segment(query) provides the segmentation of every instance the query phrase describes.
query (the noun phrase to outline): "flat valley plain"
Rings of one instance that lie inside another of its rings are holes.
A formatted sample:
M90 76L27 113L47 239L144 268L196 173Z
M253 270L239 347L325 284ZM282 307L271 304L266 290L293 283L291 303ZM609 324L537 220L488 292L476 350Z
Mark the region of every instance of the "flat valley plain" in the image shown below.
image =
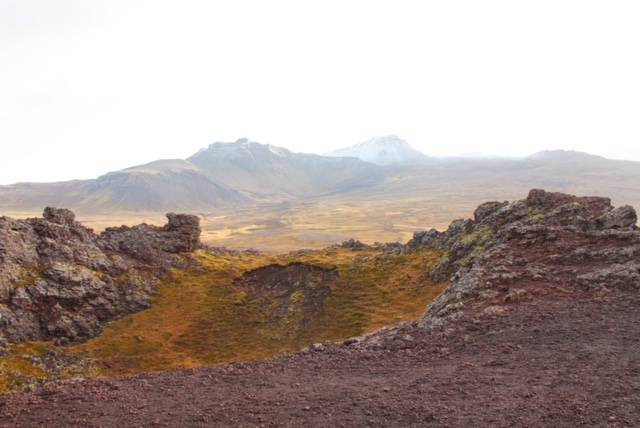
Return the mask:
M522 199L533 187L572 194L610 197L614 206L629 205L640 208L640 162L610 161L590 156L573 160L529 162L525 163L507 160L457 161L441 165L409 166L388 170L386 181L371 187L364 187L340 193L312 195L301 198L249 203L198 210L172 210L198 215L201 219L202 241L211 246L242 250L251 249L272 252L284 252L302 249L320 249L352 238L371 245L376 242L407 242L415 231L432 229L445 230L453 220L472 217L476 207L485 202ZM58 206L74 210L78 220L98 233L107 227L145 223L160 225L166 224L165 211L95 211L85 208ZM45 206L26 210L6 209L1 214L16 218L40 217Z
M525 163L509 160L461 160L440 165L408 166L387 169L387 180L372 187L364 187L345 193L318 195L271 204L263 204L225 209L213 212L193 212L201 217L204 242L210 245L241 249L252 248L265 251L290 251L303 248L321 248L350 239L355 239L367 244L391 242L407 243L415 231L434 229L445 230L456 219L473 218L473 210L486 201L510 201L524 198L533 187L572 194L610 197L614 206L629 205L640 208L640 162L609 161L590 156L560 161L531 161ZM95 217L78 216L98 230Z
M445 230L453 219L472 217L474 208L479 205L478 201L461 198L457 204L447 198L427 197L413 197L399 200L351 200L310 199L299 201L221 209L215 212L189 212L200 217L202 230L201 239L203 243L212 246L240 250L255 249L261 251L280 253L302 249L320 249L352 239L368 244L394 242L407 243L415 231L432 229ZM131 226L143 223L161 225L166 223L165 214L156 212L137 212L118 211L110 213L90 213L76 212L78 221L100 233L104 228L123 225ZM5 212L10 218L40 217L42 211Z

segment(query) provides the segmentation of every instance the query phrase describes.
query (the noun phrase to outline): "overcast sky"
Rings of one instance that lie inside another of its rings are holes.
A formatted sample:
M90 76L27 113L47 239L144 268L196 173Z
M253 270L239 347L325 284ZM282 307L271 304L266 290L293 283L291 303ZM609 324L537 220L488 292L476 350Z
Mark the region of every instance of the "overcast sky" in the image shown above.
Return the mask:
M628 1L490 1L325 0L321 1L0 0L0 183L94 178L107 172L163 158L185 158L213 142L247 138L300 152L319 153L356 144L377 135L396 134L427 155L451 155L472 152L499 155L523 156L543 149L573 149L614 158L640 159L640 1Z

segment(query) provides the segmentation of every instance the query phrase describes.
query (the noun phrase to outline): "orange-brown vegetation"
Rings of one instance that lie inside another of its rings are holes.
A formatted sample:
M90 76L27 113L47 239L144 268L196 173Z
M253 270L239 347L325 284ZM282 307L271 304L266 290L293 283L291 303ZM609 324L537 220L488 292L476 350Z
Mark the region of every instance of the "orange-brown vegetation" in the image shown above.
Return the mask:
M34 382L78 376L109 376L268 358L286 352L294 352L315 342L336 341L370 332L395 322L416 319L447 284L434 284L422 275L436 261L437 255L430 251L412 251L397 255L388 254L377 248L358 250L334 247L321 250L283 254L251 253L210 253L202 250L195 254L197 263L184 270L172 270L164 279L152 308L123 318L110 324L102 335L83 344L66 347L54 347L51 342L10 345L10 354L0 358L0 391L19 389ZM278 289L262 289L259 273L248 286L245 277L267 266L291 266L312 267L331 273L322 281L301 269L301 281L290 281ZM49 353L57 354L64 367L52 371L43 361ZM321 293L315 287L324 287Z

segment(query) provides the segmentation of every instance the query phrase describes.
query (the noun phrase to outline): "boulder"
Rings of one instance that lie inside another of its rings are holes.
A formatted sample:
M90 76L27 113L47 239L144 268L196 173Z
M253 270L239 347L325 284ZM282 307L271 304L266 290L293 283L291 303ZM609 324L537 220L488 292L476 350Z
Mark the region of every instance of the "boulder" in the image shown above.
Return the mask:
M596 226L600 229L617 229L622 228L635 227L638 219L635 209L629 205L625 205L614 210L606 213L596 219Z

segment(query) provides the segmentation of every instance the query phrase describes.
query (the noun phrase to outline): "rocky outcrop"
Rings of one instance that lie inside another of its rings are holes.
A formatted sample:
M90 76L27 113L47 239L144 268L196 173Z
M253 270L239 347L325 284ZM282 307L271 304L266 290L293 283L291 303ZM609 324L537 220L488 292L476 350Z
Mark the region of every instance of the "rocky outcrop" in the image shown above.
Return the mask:
M609 198L601 197L581 197L560 193L533 189L526 199L513 202L487 202L479 206L474 213L474 220L455 220L444 233L434 230L416 232L406 246L407 250L426 246L437 250L443 255L439 264L429 275L437 282L445 281L462 268L471 266L476 258L489 248L495 246L497 233L506 228L525 228L534 226L547 227L571 227L578 231L596 231L631 228L635 227L637 216L635 210L629 206L614 208Z
M474 313L479 316L497 314L504 310L504 305L528 299L537 294L572 293L589 292L601 295L611 288L640 289L640 232L636 226L637 218L635 210L629 206L614 208L607 197L579 197L535 189L531 191L526 199L514 202L489 202L482 205L475 211L474 220L456 220L445 233L436 231L417 232L407 245L409 249L433 248L442 254L440 262L430 274L437 281L451 280L450 285L427 309L420 322L426 325L442 324L444 320Z
M369 245L365 244L358 240L354 240L353 238L347 241L343 241L341 245L342 248L349 248L355 250L360 250L372 248Z
M113 319L150 307L151 297L158 292L157 281L163 270L188 264L187 254L200 246L199 236L200 232L199 219L195 216L171 213L167 215L169 222L163 227L144 225L129 227L111 228L99 235L76 221L74 212L49 207L44 210L43 217L20 220L4 217L0 219L0 336L11 342L57 339L58 344L84 341L101 333L103 325Z
M234 286L242 291L240 295L240 301L249 303L254 311L268 314L260 326L256 325L260 335L278 340L297 337L300 333L313 319L325 304L325 300L331 295L331 286L338 275L336 269L329 269L315 265L303 263L292 263L285 266L279 264L264 266L248 272L234 281Z
M105 249L112 252L121 253L140 261L164 268L175 266L182 266L182 259L175 254L190 252L201 247L199 218L194 215L167 213L168 223L163 227L144 224L131 227L125 226L107 228L99 236L100 246Z

